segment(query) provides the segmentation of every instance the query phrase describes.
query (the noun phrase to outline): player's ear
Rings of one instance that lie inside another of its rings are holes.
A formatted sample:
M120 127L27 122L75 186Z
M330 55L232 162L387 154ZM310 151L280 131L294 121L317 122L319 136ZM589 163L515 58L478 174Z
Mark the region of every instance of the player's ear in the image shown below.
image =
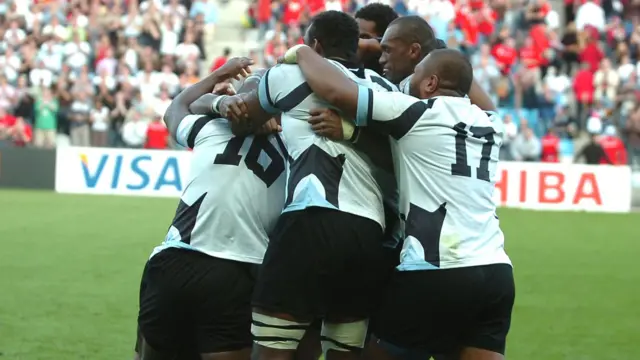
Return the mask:
M315 52L322 56L323 56L324 52L321 43L316 39L314 39L311 47L313 48Z
M432 94L438 89L439 85L439 78L435 75L431 75L427 77L426 78L422 84L422 92L423 90L425 94L431 95Z
M418 60L421 58L421 54L422 50L421 45L418 43L412 43L409 48L409 55L412 60Z

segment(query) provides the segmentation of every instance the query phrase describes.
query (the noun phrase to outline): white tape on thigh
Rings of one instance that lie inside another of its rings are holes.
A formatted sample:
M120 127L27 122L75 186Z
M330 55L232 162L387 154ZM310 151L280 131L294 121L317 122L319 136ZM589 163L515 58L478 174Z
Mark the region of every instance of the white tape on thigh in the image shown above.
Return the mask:
M287 350L294 350L298 347L299 343L310 323L302 323L281 319L266 315L253 312L252 316L253 318L251 329L254 341L257 344L269 348Z
M356 322L346 323L330 323L324 322L321 331L321 341L323 353L327 353L328 350L344 351L355 351L363 348L365 343L368 327L368 320L361 320Z

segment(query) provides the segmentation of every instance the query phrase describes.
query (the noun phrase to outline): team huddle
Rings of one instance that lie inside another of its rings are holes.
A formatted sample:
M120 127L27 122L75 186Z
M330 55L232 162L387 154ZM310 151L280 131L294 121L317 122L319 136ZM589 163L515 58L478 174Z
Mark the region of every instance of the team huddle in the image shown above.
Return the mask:
M423 18L397 16L390 7L376 3L363 8L353 18L343 12L327 11L315 16L305 35L305 44L289 49L278 66L250 73L251 60L237 57L177 96L163 118L178 143L193 150L190 176L164 242L154 250L145 267L141 280L137 353L141 359L317 360L321 350L326 359L449 359L476 360L503 359L515 295L513 273L492 199L504 129L488 96L474 83L472 66L458 51L446 49ZM228 81L243 79L236 91Z

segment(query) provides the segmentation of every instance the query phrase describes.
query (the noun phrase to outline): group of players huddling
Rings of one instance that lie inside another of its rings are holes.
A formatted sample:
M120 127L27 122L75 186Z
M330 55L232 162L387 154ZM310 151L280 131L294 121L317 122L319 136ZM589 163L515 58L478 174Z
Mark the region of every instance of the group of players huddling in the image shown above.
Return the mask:
M413 16L398 18L390 7L375 3L362 8L353 18L343 12L327 11L315 16L305 35L305 44L290 49L277 67L249 73L250 59L236 58L177 96L163 118L177 142L193 150L190 177L164 242L154 250L143 272L140 291L138 356L143 360L196 359L263 360L318 359L320 348L327 359L443 359L484 360L503 359L515 293L511 262L504 250L504 240L492 198L503 131L490 99L473 81L473 69L458 51L447 49L424 20ZM228 82L234 78L244 78L237 92Z

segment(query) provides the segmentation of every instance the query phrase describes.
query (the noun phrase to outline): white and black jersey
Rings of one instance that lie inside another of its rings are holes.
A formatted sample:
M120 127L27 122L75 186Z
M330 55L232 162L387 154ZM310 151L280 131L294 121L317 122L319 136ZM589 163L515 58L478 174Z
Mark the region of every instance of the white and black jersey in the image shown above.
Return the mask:
M503 140L503 125L494 113L483 111L466 98L438 97L427 100L419 100L401 93L380 93L361 87L359 93L359 117L366 125L391 136L395 170L400 192L400 211L405 223L405 239L398 270L441 269L511 262L504 250L504 237L500 228L493 197L497 175L499 149Z
M331 108L329 104L314 94L297 65L278 65L267 71L260 82L258 95L262 108L271 114L282 113L283 136L292 160L288 165L285 212L305 209L309 207L321 207L335 209L374 220L384 228L383 193L387 192L377 182L376 168L370 158L364 152L357 150L350 142L336 142L315 134L308 123L310 109ZM373 89L377 91L396 91L395 86L372 71L342 63L330 61L350 78L367 89ZM365 113L357 115L361 118Z
M173 247L192 249L220 258L251 263L261 263L268 243L268 234L273 228L283 208L285 193L285 166L288 154L279 135L238 137L232 134L229 122L225 119L216 119L201 115L188 115L181 122L177 130L177 142L181 145L193 149L189 179L181 197L174 219L163 244L155 249L153 255L166 248Z

